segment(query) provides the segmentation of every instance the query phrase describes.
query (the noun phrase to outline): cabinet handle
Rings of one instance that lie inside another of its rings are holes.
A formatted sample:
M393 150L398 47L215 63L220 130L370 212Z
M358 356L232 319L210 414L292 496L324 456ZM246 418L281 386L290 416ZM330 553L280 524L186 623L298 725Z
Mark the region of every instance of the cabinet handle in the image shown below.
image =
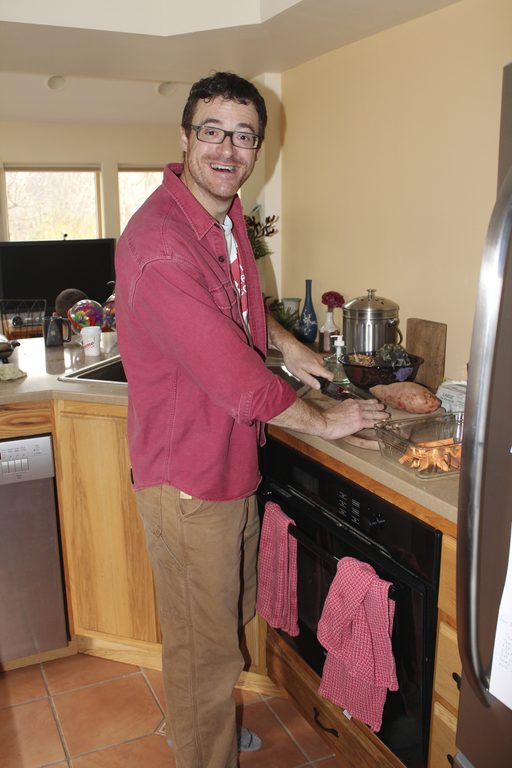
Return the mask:
M456 684L459 691L460 691L461 683L461 677L458 673L454 672L452 673L452 677Z
M320 720L320 714L317 708L313 706L314 719L315 723L323 730L335 736L335 737L339 737L338 731L334 728L327 727L322 724Z

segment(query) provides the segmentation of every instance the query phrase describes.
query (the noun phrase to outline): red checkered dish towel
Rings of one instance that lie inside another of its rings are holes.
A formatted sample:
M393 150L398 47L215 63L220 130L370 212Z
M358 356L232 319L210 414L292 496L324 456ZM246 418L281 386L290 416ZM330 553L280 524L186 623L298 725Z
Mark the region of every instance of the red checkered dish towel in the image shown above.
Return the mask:
M393 691L398 689L394 657L392 652L391 637L395 606L395 602L387 597L390 583L379 578L372 567L353 558L346 557L339 561L336 575L329 590L318 627L318 639L328 652L324 666L319 693L371 727L372 731L379 731L382 723L382 713L388 689Z
M275 502L266 502L261 535L258 563L258 589L256 607L257 611L273 628L282 629L292 636L298 635L297 586L297 543L295 538L289 535L288 526L296 523L286 515Z

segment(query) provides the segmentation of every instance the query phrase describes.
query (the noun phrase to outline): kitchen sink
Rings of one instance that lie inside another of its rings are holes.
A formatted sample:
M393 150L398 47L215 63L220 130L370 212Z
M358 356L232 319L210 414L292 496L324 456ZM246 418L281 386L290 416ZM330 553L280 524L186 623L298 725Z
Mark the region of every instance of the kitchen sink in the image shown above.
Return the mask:
M117 384L126 384L127 380L123 365L120 356L118 355L105 360L100 361L63 375L58 377L59 380L65 382L81 382Z
M109 384L126 384L127 379L120 356L117 355L106 360L102 360L81 368L75 371L64 374L58 377L59 380L67 383L80 382L100 383ZM286 380L300 395L304 394L309 388L289 373L283 363L282 357L278 354L270 354L266 362L268 368L275 374Z

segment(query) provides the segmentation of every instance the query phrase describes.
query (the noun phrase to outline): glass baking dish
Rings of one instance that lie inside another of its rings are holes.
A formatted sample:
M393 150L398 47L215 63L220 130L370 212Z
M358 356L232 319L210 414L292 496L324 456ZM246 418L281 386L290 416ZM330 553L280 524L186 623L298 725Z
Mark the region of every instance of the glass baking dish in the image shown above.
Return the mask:
M421 479L429 479L449 476L459 472L462 452L462 440L464 421L464 414L459 412L434 416L390 420L376 426L375 430L382 456L412 472Z

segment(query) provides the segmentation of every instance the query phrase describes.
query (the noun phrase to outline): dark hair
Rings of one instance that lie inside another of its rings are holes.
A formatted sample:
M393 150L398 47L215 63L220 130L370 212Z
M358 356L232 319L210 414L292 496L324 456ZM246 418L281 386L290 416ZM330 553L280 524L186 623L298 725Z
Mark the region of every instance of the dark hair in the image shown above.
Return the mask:
M267 113L264 99L254 85L247 80L235 74L227 72L218 72L210 76L199 80L192 86L182 116L182 127L189 132L196 106L199 100L210 101L219 96L227 100L235 101L241 104L252 103L257 111L259 122L258 132L260 136L260 145L264 138L267 121Z
M76 303L81 300L89 298L84 292L78 289L73 288L69 288L61 291L55 299L55 310L59 317L67 317L67 311Z

